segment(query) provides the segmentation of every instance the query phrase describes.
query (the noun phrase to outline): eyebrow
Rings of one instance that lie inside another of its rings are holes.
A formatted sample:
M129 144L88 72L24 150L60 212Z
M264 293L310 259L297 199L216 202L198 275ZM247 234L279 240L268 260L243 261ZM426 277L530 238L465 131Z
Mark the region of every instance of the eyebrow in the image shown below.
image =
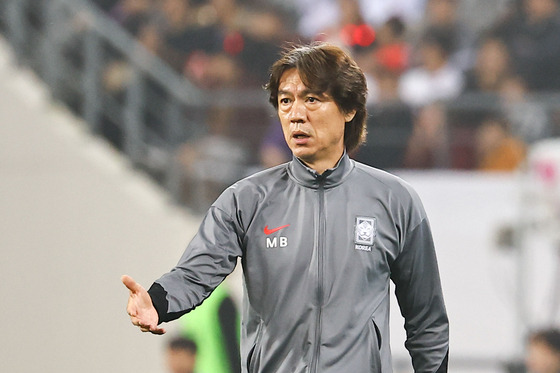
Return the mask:
M326 97L330 97L324 92L319 92L315 90L310 89L306 89L302 91L301 92L300 97L304 97L310 94L315 95L322 98ZM282 90L278 90L277 93L278 96L285 95L292 95L293 93L289 91Z

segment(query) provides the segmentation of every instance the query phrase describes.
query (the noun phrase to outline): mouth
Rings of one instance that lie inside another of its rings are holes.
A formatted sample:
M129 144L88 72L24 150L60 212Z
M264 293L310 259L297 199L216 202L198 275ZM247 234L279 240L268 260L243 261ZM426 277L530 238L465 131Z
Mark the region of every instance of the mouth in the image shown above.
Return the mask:
M304 132L300 131L297 131L292 133L292 137L296 139L300 139L309 138L310 136Z
M299 131L297 131L292 133L292 138L297 145L305 145L310 137L307 133Z

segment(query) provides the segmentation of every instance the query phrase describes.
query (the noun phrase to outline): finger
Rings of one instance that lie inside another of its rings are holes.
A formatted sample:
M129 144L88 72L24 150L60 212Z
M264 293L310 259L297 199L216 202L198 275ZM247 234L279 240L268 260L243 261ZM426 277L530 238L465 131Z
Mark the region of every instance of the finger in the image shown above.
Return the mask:
M135 304L132 299L132 296L130 296L128 300L126 310L128 314L131 318L133 317L137 317L137 309Z
M153 334L161 335L166 333L166 330L163 328L157 327L153 327L152 329L151 327L149 331Z
M141 327L139 328L143 327L142 323L140 321L137 317L132 316L130 318L131 322L134 326Z
M126 287L132 292L136 292L140 291L142 287L133 279L129 276L127 275L123 275L121 278L121 280Z
M141 322L133 323L135 322L132 323L139 327L142 332L149 332L153 334L161 335L166 333L166 330L163 328L156 326L152 326L140 323Z

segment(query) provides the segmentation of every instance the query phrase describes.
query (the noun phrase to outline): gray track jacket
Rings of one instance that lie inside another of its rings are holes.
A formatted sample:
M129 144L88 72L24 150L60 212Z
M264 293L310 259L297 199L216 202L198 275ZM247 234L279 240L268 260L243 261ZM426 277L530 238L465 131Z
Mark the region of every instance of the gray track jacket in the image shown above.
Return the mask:
M229 187L210 208L199 230L175 268L155 282L149 291L162 322L176 318L200 304L234 268L239 256L243 266L245 293L241 347L243 372L324 373L341 373L392 372L389 339L389 279L395 283L396 294L407 332L406 347L411 355L415 372L447 372L448 325L430 227L419 198L409 185L395 176L353 161L345 154L336 167L319 175L296 159L288 163L253 175Z

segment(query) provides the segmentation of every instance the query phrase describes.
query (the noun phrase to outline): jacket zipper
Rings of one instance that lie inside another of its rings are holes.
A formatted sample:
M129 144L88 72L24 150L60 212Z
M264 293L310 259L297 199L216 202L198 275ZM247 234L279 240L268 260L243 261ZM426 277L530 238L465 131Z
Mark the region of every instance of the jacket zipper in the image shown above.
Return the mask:
M317 307L318 305L317 318L315 328L315 347L312 361L311 372L316 373L318 370L318 365L320 353L322 321L322 312L324 293L323 285L324 269L324 242L326 221L324 211L324 182L322 179L319 184L318 193L319 204L318 211L318 224L316 232L318 267Z

